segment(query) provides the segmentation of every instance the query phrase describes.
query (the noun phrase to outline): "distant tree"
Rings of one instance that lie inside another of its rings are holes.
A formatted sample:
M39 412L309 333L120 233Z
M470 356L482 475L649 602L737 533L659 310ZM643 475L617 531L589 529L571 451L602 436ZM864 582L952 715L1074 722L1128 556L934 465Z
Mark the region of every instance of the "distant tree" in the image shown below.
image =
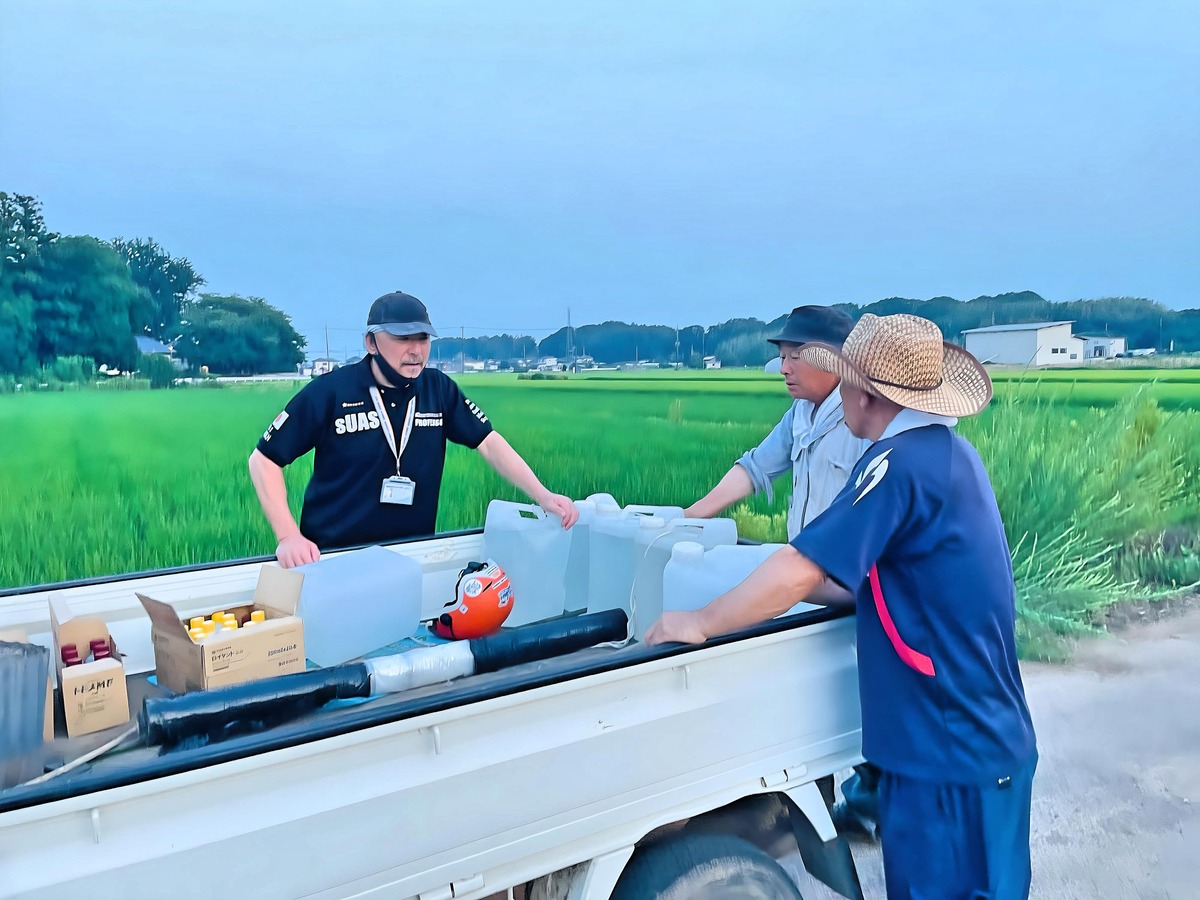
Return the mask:
M525 350L534 350L538 343L530 336L518 336L505 333L500 335L465 338L451 337L434 339L431 359L450 359L464 353L468 359L482 360L491 359L497 360L519 358Z
M41 212L41 203L33 196L0 192L0 310L0 373L30 373L37 367L37 355L34 292L41 280L41 250L58 239L58 235L48 230Z
M153 238L115 239L110 242L113 249L126 260L135 282L146 290L149 302L138 310L133 325L135 332L153 337L167 343L174 341L179 335L181 310L197 289L206 283L187 258L173 258Z
M761 336L750 334L743 334L719 342L714 351L714 355L721 359L723 366L762 366L777 352L774 346L768 343Z
M244 375L291 371L304 359L305 339L293 328L290 317L260 298L229 295L202 294L194 301L183 306L180 338L175 343L176 355L187 361L194 370L204 365L213 373Z
M131 312L145 301L145 292L134 283L125 261L106 243L91 237L65 237L40 249L41 275L34 289L37 358L45 365L58 356L81 355L122 370L135 368L139 355L130 324Z

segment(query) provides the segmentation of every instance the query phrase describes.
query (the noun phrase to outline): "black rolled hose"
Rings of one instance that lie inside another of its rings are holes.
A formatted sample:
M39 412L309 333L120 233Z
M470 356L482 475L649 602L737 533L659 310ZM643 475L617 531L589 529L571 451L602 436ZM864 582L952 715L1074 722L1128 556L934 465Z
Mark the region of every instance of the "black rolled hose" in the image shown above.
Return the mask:
M470 640L470 649L475 661L475 673L479 674L493 671L527 662L563 655L602 643L624 640L627 634L628 618L624 610L614 609L565 619L557 619L500 631L494 635Z
M292 720L333 700L370 696L370 680L367 667L360 662L323 669L274 677L264 681L250 682L170 697L145 697L138 719L140 738L147 745L175 746L186 741L215 742L244 733L261 730Z

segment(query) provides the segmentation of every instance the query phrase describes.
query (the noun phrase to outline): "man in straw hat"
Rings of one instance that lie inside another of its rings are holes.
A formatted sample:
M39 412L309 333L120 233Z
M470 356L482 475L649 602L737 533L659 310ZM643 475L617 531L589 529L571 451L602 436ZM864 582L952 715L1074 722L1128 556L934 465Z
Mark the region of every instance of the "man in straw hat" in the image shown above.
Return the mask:
M793 402L781 420L756 448L746 451L711 490L684 510L688 518L710 518L753 493L765 493L768 501L773 499L772 480L791 469L793 486L787 516L787 529L789 541L829 506L840 491L868 443L852 435L845 425L837 376L813 368L801 359L799 353L804 344L818 342L841 346L854 324L849 315L832 307L810 305L793 308L777 335L767 340L779 348L780 372Z
M880 824L889 898L985 896L997 900L1027 897L1030 883L1029 813L1037 748L1016 657L1014 586L1008 546L992 488L975 449L952 430L959 417L980 412L992 398L990 378L972 355L944 341L935 323L911 315L863 316L841 347L809 343L800 353L814 367L839 376L847 424L856 435L874 441L829 509L735 588L696 612L666 612L647 634L647 643L699 642L775 617L805 598L819 602L856 601L863 754L882 769Z

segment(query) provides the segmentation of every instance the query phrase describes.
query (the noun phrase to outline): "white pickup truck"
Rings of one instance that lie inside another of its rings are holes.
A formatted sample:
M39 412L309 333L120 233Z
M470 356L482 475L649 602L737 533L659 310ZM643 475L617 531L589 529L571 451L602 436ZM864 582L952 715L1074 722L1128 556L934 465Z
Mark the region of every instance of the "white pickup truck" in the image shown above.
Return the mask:
M296 721L216 743L172 749L138 746L110 753L55 779L0 791L0 896L21 898L380 897L469 900L496 895L568 900L735 897L775 899L801 896L788 872L800 866L844 896L862 897L848 846L836 833L818 780L861 761L854 618L843 611L814 607L702 646L592 648L562 657L313 713ZM162 690L146 679L154 668L149 622L133 591L167 599L182 617L203 612L204 598L232 592L250 600L262 559L0 592L0 628L22 628L37 642L50 646L47 600L66 595L76 613L103 616L126 659L131 706ZM422 563L426 603L451 595L458 570L482 553L482 533L467 532L389 545ZM47 746L67 760L120 734L121 728Z

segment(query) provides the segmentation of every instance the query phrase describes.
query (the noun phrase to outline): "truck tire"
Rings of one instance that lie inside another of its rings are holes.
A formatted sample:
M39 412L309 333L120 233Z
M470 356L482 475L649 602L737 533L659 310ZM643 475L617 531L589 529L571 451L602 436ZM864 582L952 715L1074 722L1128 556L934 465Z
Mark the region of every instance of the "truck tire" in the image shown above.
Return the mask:
M771 857L748 841L727 835L696 834L684 835L638 849L630 860L611 895L611 900L767 900L802 900L801 894L783 868Z

